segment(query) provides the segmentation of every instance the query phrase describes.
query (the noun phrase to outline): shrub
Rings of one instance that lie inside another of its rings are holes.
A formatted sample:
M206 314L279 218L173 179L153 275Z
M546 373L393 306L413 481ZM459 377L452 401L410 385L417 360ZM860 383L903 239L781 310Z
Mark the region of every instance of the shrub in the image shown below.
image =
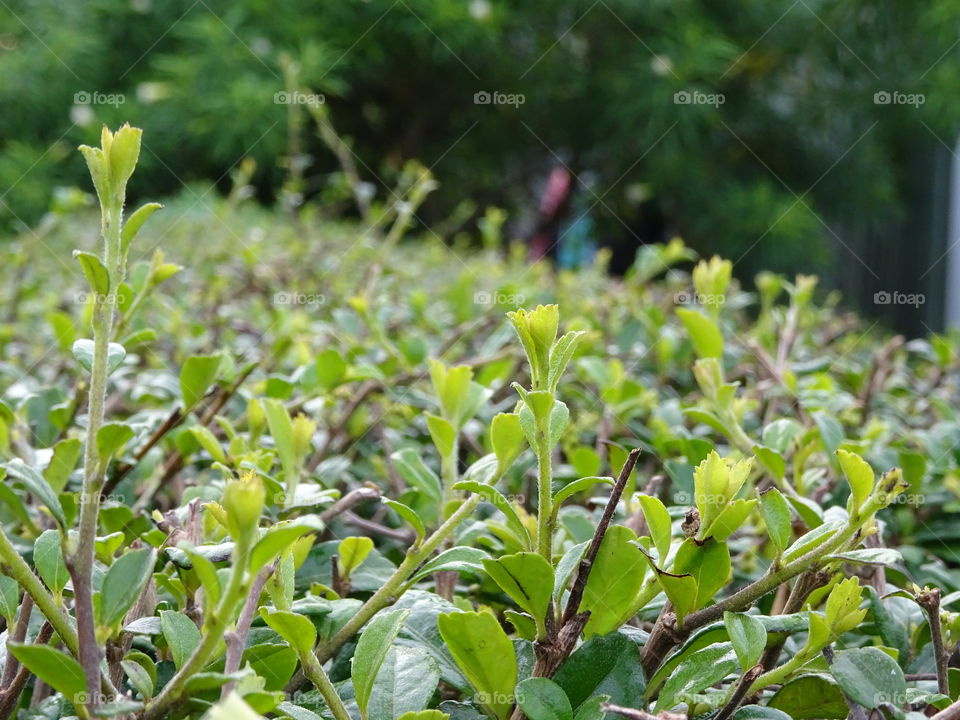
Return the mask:
M644 248L622 282L607 278L601 265L574 274L526 264L520 249L498 257L495 216L485 222L491 249L469 255L436 239L401 245L409 204L396 203L364 227L319 221L309 209L294 220L247 205L239 189L207 211L194 195L173 201L146 226L153 203L123 219L124 194L140 148L140 131L126 126L84 151L99 201L103 252L89 252L92 220L82 212L50 216L40 235L23 236L2 272L15 300L4 334L6 389L1 407L0 603L9 653L0 684L0 714L25 716L259 717L397 720L526 716L533 720L712 713L714 718L914 716L956 701L956 679L946 660L958 642L950 512L956 504L955 338L903 342L815 300L815 278L762 275L756 295L739 290L726 260L699 261L680 241ZM82 239L76 283L48 255ZM397 191L415 203L428 179L422 171ZM158 239L188 270L149 246Z

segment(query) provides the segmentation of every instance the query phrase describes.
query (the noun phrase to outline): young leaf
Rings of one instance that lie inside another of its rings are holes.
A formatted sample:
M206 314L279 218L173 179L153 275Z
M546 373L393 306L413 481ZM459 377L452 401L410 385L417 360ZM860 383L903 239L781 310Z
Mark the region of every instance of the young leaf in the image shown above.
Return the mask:
M701 358L712 358L721 359L723 351L723 337L716 325L705 315L695 310L680 308L677 313L691 338L697 356Z
M422 540L426 532L423 522L413 509L406 505L397 501L387 498L381 498L381 502L392 509L406 522L415 530L418 544Z
M524 448L524 437L519 418L515 413L498 413L491 422L490 431L491 446L496 456L501 471L508 469L519 455Z
M652 539L658 555L658 561L663 563L668 555L672 537L672 523L669 513L662 501L655 497L646 495L639 495L638 499Z
M396 645L390 649L377 675L368 703L368 716L370 720L394 720L400 715L411 712L424 711L437 689L440 678L438 663L425 648Z
M293 423L287 410L282 401L275 398L268 398L263 405L269 427L283 471L289 475L295 472L297 468L297 458L294 450L293 431Z
M731 569L729 549L726 543L710 538L701 545L692 539L687 539L678 549L672 569L675 573L692 576L696 583L697 591L693 606L694 610L704 607L727 582Z
M106 296L110 291L110 279L108 270L103 264L99 257L90 253L77 250L75 250L73 254L80 264L91 290L96 294L102 296Z
M424 464L417 452L413 448L407 447L393 453L391 457L399 474L409 485L422 493L432 501L438 504L441 502L442 493L440 480L434 472Z
M539 627L543 627L550 604L554 581L554 569L540 554L531 552L522 552L511 555L504 555L497 559L485 559L482 564L489 575L505 593L511 597L517 605L535 618Z
M190 656L201 641L201 634L194 622L182 613L176 611L162 610L160 614L163 635L171 652L175 666L178 670Z
M180 372L180 388L184 414L190 411L203 397L207 390L214 381L219 370L222 359L220 355L197 355L187 358Z
M472 686L489 701L484 703L499 720L506 720L512 709L512 700L517 680L517 663L513 645L494 616L484 612L454 612L438 615L437 622L440 633L453 658Z
M78 662L68 655L47 645L12 643L7 644L8 650L31 672L58 692L62 693L68 701L74 704L81 704L85 702L87 685L84 671Z
M749 614L724 612L723 621L742 668L745 671L754 666L758 661L765 648L767 637L767 631L762 622Z
M39 574L48 588L56 594L61 593L70 579L68 570L64 561L61 547L61 534L55 530L45 530L34 542L34 563Z
M114 454L120 450L134 435L133 429L129 425L124 423L115 422L103 424L98 431L96 438L97 449L101 466L105 467Z
M573 710L569 700L563 690L552 680L540 677L533 677L525 680L517 685L516 691L517 703L530 720L573 720Z
M163 207L160 203L147 203L132 213L124 224L121 233L121 252L126 253L130 245L142 226L151 215L157 210Z
M94 341L89 339L77 339L72 346L72 352L75 358L82 367L89 372L92 370L95 347ZM123 361L126 355L126 349L120 344L112 342L108 344L107 358L108 375L112 373Z
M583 477L569 483L555 493L553 499L554 505L559 505L571 496L588 489L598 484L614 485L615 481L609 477Z
M82 453L82 443L79 438L66 438L57 443L54 449L52 458L43 472L43 476L47 481L54 493L59 493L63 491Z
M377 674L404 621L409 614L409 610L394 610L380 613L371 620L361 634L352 660L351 671L356 700L362 718L367 719L367 707Z
M317 632L313 623L303 615L287 611L269 611L266 607L261 607L260 612L266 624L276 632L300 655L313 652L313 647L316 641Z
M681 697L702 691L740 669L739 661L731 643L725 642L710 645L690 655L670 676L664 684L654 708L655 713L675 707Z
M766 525L768 534L778 553L782 553L789 545L791 534L791 515L789 505L778 489L772 487L760 495L760 511Z
M349 537L342 540L338 545L339 571L344 578L348 578L355 569L359 567L373 549L374 545L373 541L369 537L361 536L359 537Z
M875 475L873 470L867 462L860 456L842 449L836 453L844 473L850 486L852 494L852 501L851 514L855 514L871 494L875 483Z
M119 623L136 600L151 576L155 560L154 548L146 547L126 552L115 560L106 573L100 593L99 614L99 621L102 626L112 627Z

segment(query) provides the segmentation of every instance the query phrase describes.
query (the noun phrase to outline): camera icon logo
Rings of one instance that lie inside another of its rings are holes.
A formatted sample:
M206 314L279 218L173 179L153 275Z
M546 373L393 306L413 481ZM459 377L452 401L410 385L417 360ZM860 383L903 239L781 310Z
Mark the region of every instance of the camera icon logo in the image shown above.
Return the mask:
M891 294L887 291L883 290L875 293L874 296L874 303L878 305L887 305L891 304Z
M79 91L74 94L74 104L79 105L89 105L91 102L91 94L86 91Z
M879 91L874 94L873 99L875 104L883 105L887 105L891 103L892 98L890 93L886 91Z
M492 97L490 93L486 91L479 91L473 95L474 104L483 105L489 105L492 101Z
M274 304L279 305L287 305L291 304L292 300L291 294L286 292L278 292L274 294Z
M679 91L674 94L673 99L675 104L681 104L685 105L691 103L691 93L687 91Z

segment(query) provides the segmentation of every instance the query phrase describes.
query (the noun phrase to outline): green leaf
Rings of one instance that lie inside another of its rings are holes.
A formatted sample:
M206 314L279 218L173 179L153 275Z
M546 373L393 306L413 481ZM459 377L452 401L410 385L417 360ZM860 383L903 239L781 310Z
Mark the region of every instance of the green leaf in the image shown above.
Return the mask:
M784 684L771 698L767 706L784 712L794 720L846 720L849 710L841 690L829 675L811 674L801 676Z
M892 657L876 646L837 651L830 668L831 673L845 693L856 702L867 709L876 709L882 704L887 703L900 707L907 702L907 686L902 670Z
M297 471L297 457L294 447L294 432L293 423L283 402L275 398L267 398L264 403L264 409L270 431L283 471L289 476Z
M647 559L649 564L656 574L657 580L670 602L677 617L681 622L686 615L693 611L698 596L697 581L689 574L676 574L664 571L656 565L652 557L643 553Z
M409 610L395 610L387 612L382 612L371 620L361 634L352 660L351 671L356 700L362 718L367 718L367 707L377 674L404 621L409 614Z
M572 496L578 493L589 489L598 484L615 485L614 479L610 477L584 477L569 483L555 493L553 499L554 505L559 505Z
M835 418L823 411L817 411L812 414L814 421L818 428L824 447L828 453L835 453L844 438L844 431L840 422Z
M194 622L184 614L176 611L160 610L161 625L164 638L171 652L175 666L178 670L190 656L201 641L201 634Z
M411 579L411 583L439 571L472 572L478 574L483 572L483 560L489 556L485 551L475 548L460 546L451 548L439 554L419 568L415 575Z
M590 544L589 539L577 545L571 547L566 551L557 564L555 573L556 575L553 593L555 600L559 601L570 582L574 573L577 569Z
M440 633L453 658L472 686L489 701L483 703L500 720L506 720L512 709L512 700L517 680L517 663L513 645L493 615L483 612L455 612L438 615L437 622Z
M852 506L849 508L852 514L859 510L872 492L875 482L875 475L873 470L867 462L860 456L842 449L836 452L839 461L851 489L852 495Z
M669 552L672 536L672 522L668 511L662 501L655 497L646 495L639 495L638 499L652 539L658 555L658 562L664 562Z
M62 506L58 497L47 481L41 474L18 458L14 458L4 465L7 473L24 484L28 491L47 507L53 517L57 520L61 527L66 527L67 524Z
M374 545L372 538L362 536L345 538L338 544L339 569L340 573L344 578L348 578L353 571L364 561L373 549Z
M48 588L56 594L61 593L70 579L68 570L64 561L62 552L61 535L57 530L45 530L34 542L34 563L39 574Z
M201 425L197 425L189 429L194 438L202 448L208 452L214 461L228 466L228 459L220 442L209 428Z
M701 358L712 358L721 359L723 351L723 337L714 322L700 312L684 308L678 308L677 313L691 338L696 354Z
M782 553L789 545L791 536L791 514L789 506L783 495L775 488L770 488L760 495L760 511L766 525L768 534L778 553Z
M511 502L494 486L474 481L462 481L454 484L454 489L462 490L475 493L480 495L489 502L504 515L508 526L521 541L526 543L528 547L532 544L532 538L527 527L521 520Z
M690 575L695 580L697 589L696 597L692 607L693 610L702 609L727 582L731 569L729 549L726 543L711 538L699 545L692 539L688 539L679 547L672 568L673 572L684 575Z
M89 286L94 293L103 296L109 295L110 290L110 278L108 270L103 264L99 257L87 252L76 250L72 253L80 264Z
M762 622L749 614L725 612L723 618L727 631L742 668L745 671L754 666L758 661L765 648L767 637L767 631Z
M434 472L425 465L415 449L408 447L394 452L391 456L398 472L409 485L422 493L429 499L438 504L441 502L442 493L440 480Z
M457 431L450 422L439 416L429 413L425 413L427 427L436 448L441 457L447 457L453 452L456 444Z
M336 349L328 348L319 354L315 364L317 382L321 389L328 391L336 387L345 376L347 368L347 363Z
M137 662L125 659L120 661L121 666L127 676L132 687L136 689L144 699L148 700L152 698L154 689L155 682L145 668Z
M740 665L731 643L725 642L711 645L690 655L669 677L662 688L654 709L655 713L670 709L690 695L698 693L739 670Z
M388 653L377 675L368 704L368 715L371 720L395 720L398 716L413 712L423 711L429 703L438 687L440 676L437 663L425 648L395 645Z
M548 379L548 387L551 391L555 392L563 373L573 354L580 339L585 333L581 331L569 331L559 338L550 351Z
M505 470L510 466L523 450L525 440L518 415L514 413L500 413L491 420L490 435L491 446L495 454L501 470Z
M891 566L904 561L900 551L892 548L865 548L861 549L837 553L827 556L828 559L842 560L846 562L860 564L884 566Z
M416 712L406 712L399 716L396 720L448 720L450 715L439 710L433 709L429 709Z
M75 468L82 453L82 442L77 438L66 438L57 443L54 448L53 455L43 474L54 493L61 493L66 486L70 475Z
M218 354L206 356L197 355L187 358L180 372L180 388L183 405L183 414L186 415L204 396L208 389L215 380L223 358Z
M796 540L783 554L782 559L784 563L790 562L806 554L826 542L844 527L842 521L832 521L823 524L813 529Z
M786 469L786 462L783 456L778 452L770 448L758 445L753 445L753 451L756 457L778 482L783 480Z
M101 467L105 467L113 456L133 438L134 432L130 426L124 423L114 422L105 424L97 431L96 443Z
M103 580L103 584L100 590L100 599L99 612L101 625L112 627L121 621L138 597L152 574L155 557L153 548L146 547L135 550L129 550L114 561Z
M0 575L0 615L6 620L8 628L13 627L18 612L20 601L20 596L19 585L14 579L4 575Z
M126 253L130 245L142 226L151 215L157 210L163 207L160 203L147 203L142 206L132 213L124 224L121 233L121 252Z
M744 499L740 498L732 501L722 510L709 527L701 531L700 535L701 539L711 538L723 542L739 529L756 504L756 499Z
M525 680L517 685L516 690L517 703L530 720L573 720L573 710L569 700L564 692L556 683L549 679L540 677L533 677Z
M732 717L732 720L792 720L791 716L779 710L767 706L755 705L747 705L739 708Z
M552 679L564 690L573 707L577 708L592 697L607 696L612 703L628 707L638 707L644 705L645 678L641 663L640 649L634 641L622 633L615 632L605 635L592 637L579 646L556 672Z
M254 546L250 555L250 569L254 574L272 561L297 540L304 535L314 532L318 533L324 531L325 525L318 516L305 516L292 521L282 522L273 526L264 533Z
M267 625L280 635L298 654L302 655L313 652L313 648L316 641L317 631L310 619L303 615L287 611L271 611L262 606L260 613Z
M89 372L92 370L95 350L95 344L93 340L87 339L77 339L72 346L72 352L75 358L81 366ZM107 373L108 375L118 368L123 361L126 355L126 349L120 344L112 342L108 344L107 357Z
M502 590L513 599L520 608L533 616L542 628L549 608L554 582L554 570L550 563L539 554L531 552L521 552L515 554L502 556L497 559L484 559L483 564L486 571Z
M75 704L85 702L87 682L84 672L79 663L68 655L47 645L31 645L9 642L7 648L27 669L59 693L63 694L68 701Z
M422 521L413 509L406 505L397 501L385 497L381 499L382 503L394 510L397 514L415 530L418 543L425 537L426 530Z
M623 525L611 525L605 533L585 587L580 609L591 613L584 630L585 637L605 634L621 626L625 621L645 575L646 565L644 558L634 543L636 536L633 531Z

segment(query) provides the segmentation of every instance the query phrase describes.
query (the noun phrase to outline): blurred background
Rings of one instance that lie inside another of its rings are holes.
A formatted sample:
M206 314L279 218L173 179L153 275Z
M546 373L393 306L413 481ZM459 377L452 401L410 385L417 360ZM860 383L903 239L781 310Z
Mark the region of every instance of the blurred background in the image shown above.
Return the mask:
M416 224L446 237L477 236L490 206L506 211L508 237L529 241L533 255L549 255L564 266L580 263L597 247L610 247L613 273L629 267L639 246L679 236L703 255L718 253L734 261L734 272L749 286L758 270L819 274L823 286L842 290L846 303L901 330L918 335L960 323L960 254L955 149L960 121L960 0L907 3L890 0L742 0L734 5L713 0L345 0L311 3L258 0L3 0L0 6L0 230L9 235L35 225L49 208L88 184L77 144L96 142L101 124L136 123L146 134L133 192L145 198L230 192L241 172L261 202L292 210L312 202L331 215L355 213L351 194L385 200L413 158L429 169L439 185L416 213ZM335 128L342 143L339 160L321 130Z

